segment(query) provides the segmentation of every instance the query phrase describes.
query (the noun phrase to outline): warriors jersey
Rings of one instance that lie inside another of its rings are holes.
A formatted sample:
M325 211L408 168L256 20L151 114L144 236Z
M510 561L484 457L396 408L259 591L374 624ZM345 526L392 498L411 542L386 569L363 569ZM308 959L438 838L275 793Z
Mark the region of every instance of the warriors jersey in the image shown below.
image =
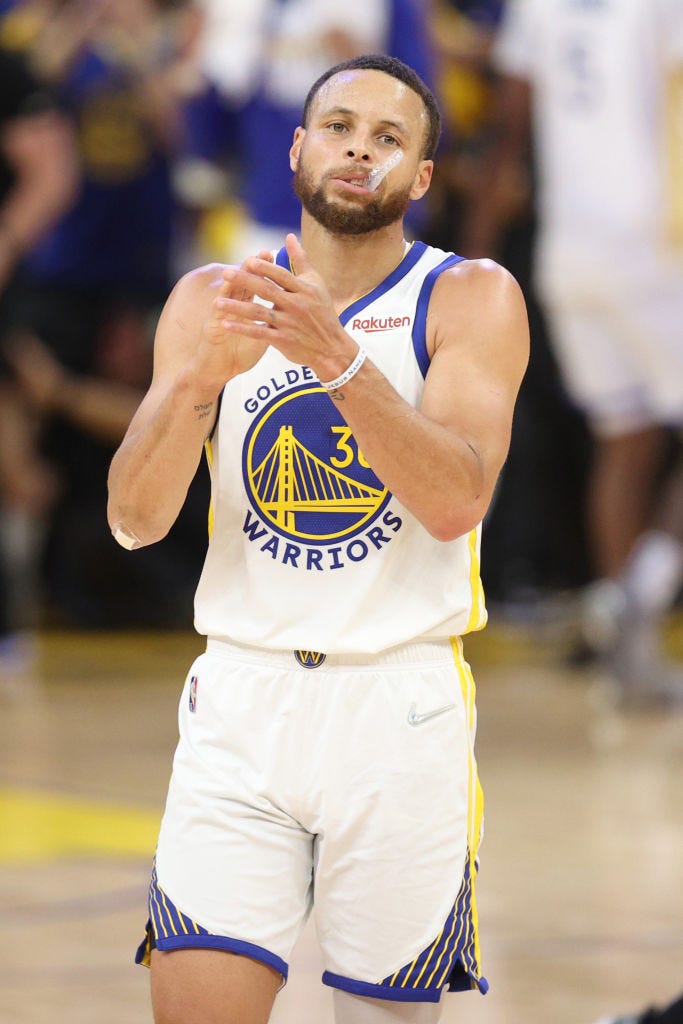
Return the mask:
M492 59L500 72L530 81L533 85L535 132L539 155L541 227L544 237L576 254L577 271L597 251L587 274L603 277L606 255L618 265L630 247L665 243L676 228L681 199L681 74L683 70L683 4L678 0L510 0ZM566 263L557 273L567 273Z
M216 429L207 447L212 479L211 531L208 552L195 601L195 625L200 633L259 647L301 649L333 653L374 653L410 640L452 636L483 627L486 616L479 572L480 527L450 542L437 541L374 474L338 409L309 367L293 364L271 347L251 370L230 380L224 389ZM426 321L431 292L439 274L462 259L415 241L399 265L381 284L342 313L339 321L406 401L419 408L429 361L426 342ZM280 265L289 266L284 248L275 256Z

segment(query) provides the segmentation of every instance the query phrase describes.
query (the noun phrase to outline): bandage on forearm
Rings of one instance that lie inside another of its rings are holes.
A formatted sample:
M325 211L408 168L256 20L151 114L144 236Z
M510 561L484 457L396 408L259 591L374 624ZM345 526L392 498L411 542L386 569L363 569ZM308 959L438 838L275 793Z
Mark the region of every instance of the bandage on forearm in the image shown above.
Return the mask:
M127 550L132 550L142 546L141 540L130 530L122 524L118 523L112 527L112 535L118 544Z

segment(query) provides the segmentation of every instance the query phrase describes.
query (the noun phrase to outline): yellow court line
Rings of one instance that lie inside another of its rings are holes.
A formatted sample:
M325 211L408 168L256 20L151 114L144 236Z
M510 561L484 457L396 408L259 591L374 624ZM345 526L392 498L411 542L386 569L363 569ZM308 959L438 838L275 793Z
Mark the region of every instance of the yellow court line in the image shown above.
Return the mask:
M90 800L41 791L0 788L0 863L36 862L77 855L109 857L152 857L156 843L161 813L137 808L100 803Z

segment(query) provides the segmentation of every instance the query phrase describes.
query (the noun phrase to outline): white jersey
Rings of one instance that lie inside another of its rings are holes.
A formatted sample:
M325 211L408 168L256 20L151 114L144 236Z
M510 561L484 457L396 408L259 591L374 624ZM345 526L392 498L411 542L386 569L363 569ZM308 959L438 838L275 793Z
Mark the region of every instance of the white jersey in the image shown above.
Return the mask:
M195 626L201 634L270 649L309 650L326 653L374 653L414 639L455 636L484 626L486 615L479 572L480 527L451 542L438 542L394 497L372 471L340 413L309 367L293 364L271 347L251 371L233 378L224 389L217 425L208 447L212 481L212 524L208 551L195 602ZM439 274L461 258L415 241L399 266L378 287L344 311L339 320L406 401L419 408L429 361L426 346L426 319L430 293ZM286 250L277 253L277 263L289 267Z
M683 112L672 105L683 62L683 0L510 0L494 52L494 64L502 73L529 80L533 86L535 139L538 153L541 242L541 258L548 258L560 249L566 261L558 272L571 272L571 255L591 274L604 271L605 256L626 264L625 249L661 247L671 240L674 214L680 216L682 187L680 162Z

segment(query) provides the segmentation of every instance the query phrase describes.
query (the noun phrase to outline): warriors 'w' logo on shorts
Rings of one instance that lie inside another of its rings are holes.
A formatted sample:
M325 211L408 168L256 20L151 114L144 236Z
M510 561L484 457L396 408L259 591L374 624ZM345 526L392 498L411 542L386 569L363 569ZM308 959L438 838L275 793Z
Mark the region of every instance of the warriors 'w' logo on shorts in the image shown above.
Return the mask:
M326 655L318 652L305 650L295 650L294 656L299 665L305 668L312 669L320 667L326 659Z

